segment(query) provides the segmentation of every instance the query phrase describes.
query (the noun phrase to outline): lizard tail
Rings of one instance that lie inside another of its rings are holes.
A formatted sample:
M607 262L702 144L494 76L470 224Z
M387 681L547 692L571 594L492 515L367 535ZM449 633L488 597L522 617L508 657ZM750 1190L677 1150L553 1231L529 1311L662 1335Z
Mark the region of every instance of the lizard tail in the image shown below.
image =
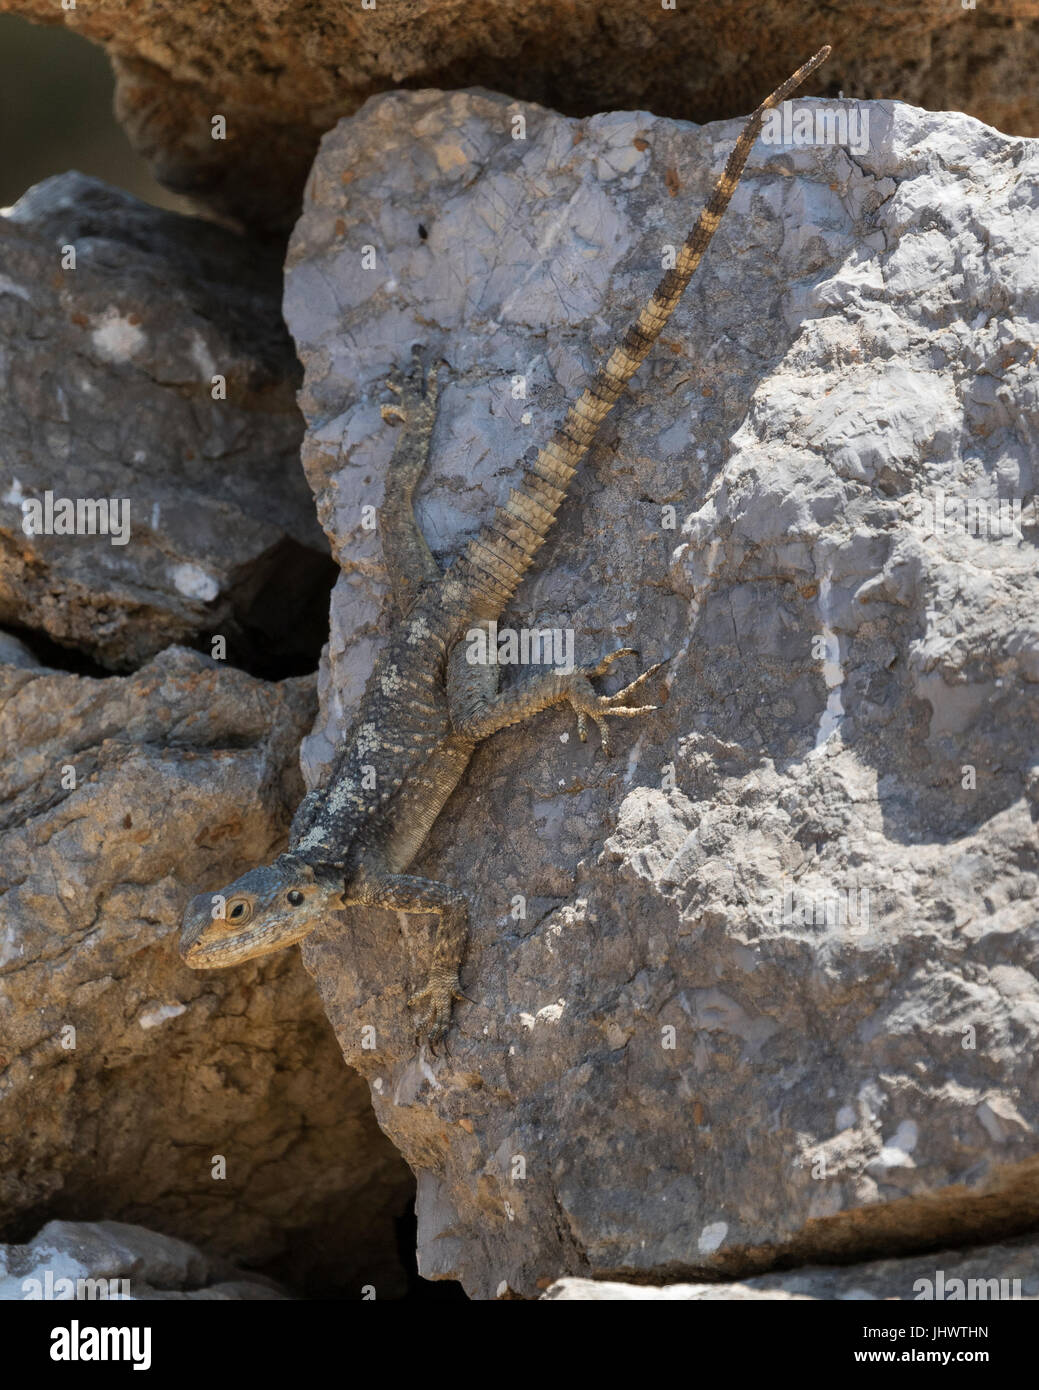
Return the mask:
M510 599L553 524L573 475L605 418L648 353L684 293L732 197L768 111L780 105L832 52L828 44L800 67L755 110L738 139L705 207L678 253L675 267L664 275L636 321L630 327L589 386L569 410L566 419L524 474L520 486L512 490L506 506L497 508L492 521L468 545L463 558L469 584L485 597L489 617L498 614Z

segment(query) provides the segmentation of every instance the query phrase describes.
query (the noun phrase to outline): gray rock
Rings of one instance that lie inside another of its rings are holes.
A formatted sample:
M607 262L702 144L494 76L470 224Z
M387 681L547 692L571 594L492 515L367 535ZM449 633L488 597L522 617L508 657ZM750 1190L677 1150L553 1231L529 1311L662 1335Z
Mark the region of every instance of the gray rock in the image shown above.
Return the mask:
M283 1300L288 1296L272 1280L245 1272L178 1239L131 1224L111 1221L86 1222L50 1221L27 1245L0 1245L0 1301L55 1299L62 1301L113 1300Z
M850 1260L1013 1235L1039 1216L1039 986L1035 981L1039 683L1033 463L1037 423L1035 142L1007 138L967 117L872 102L866 148L758 144L743 185L685 301L579 475L560 524L505 619L514 627L574 627L579 662L619 645L638 645L643 663L668 656L669 701L657 714L619 728L611 764L560 709L484 744L414 870L465 888L473 899L473 939L447 1055L418 1051L404 1001L426 976L432 923L371 912L314 934L303 947L347 1060L370 1078L379 1121L419 1175L420 1270L461 1279L472 1295L534 1294L555 1276L745 1279L778 1261ZM739 128L736 122L699 129L628 111L579 122L484 93L381 96L325 137L290 250L285 308L306 371L304 463L343 576L335 592L321 717L303 756L309 782L319 781L390 623L378 534L365 529L365 506L378 506L394 431L379 419L381 380L417 339L450 364L419 517L438 556L449 560L515 480L522 454L544 438L655 283L665 248L683 238ZM971 535L942 504L937 528L926 521L940 498L1024 501L1017 535Z
M328 556L297 461L301 422L292 397L298 369L279 314L280 270L271 253L212 224L160 211L93 179L71 172L38 184L0 219L0 354L6 385L0 404L0 620L40 630L114 668L133 667L171 643L222 634L239 660L292 654L322 608ZM84 507L78 534L59 534L63 498L74 504L105 501L107 521ZM26 534L25 523L47 526L46 494L51 493L51 533ZM226 381L226 399L212 398L217 375ZM75 268L63 268L64 247L75 249ZM22 503L40 505L40 516L27 515Z
M0 665L8 665L28 669L37 668L42 664L27 646L12 634L0 630Z
M753 1277L739 1283L689 1284L646 1286L581 1278L564 1278L552 1285L542 1297L549 1301L660 1300L664 1301L825 1300L857 1301L870 1300L950 1301L1039 1300L1039 1245L1027 1238L1015 1242L960 1251L944 1251L914 1258L880 1260L849 1267L809 1267Z
M413 1179L374 1122L365 1084L343 1065L310 980L290 953L230 971L199 974L182 965L176 949L182 906L193 891L218 887L283 846L289 814L300 794L298 741L314 714L313 678L268 683L174 647L131 676L98 679L0 665L0 950L0 1223L7 1230L51 1217L115 1217L155 1227L242 1262L275 1270L294 1287L355 1292L368 1282L384 1297L403 1292L405 1275L396 1251L394 1221L409 1204Z

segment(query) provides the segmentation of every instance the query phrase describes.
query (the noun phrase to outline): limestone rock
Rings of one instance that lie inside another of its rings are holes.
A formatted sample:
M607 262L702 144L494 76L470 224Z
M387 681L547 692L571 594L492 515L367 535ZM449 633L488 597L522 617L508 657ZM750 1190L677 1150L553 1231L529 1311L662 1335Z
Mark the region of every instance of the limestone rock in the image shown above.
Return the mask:
M270 252L211 224L157 210L95 180L73 173L51 178L28 192L0 221L0 353L6 386L0 401L0 621L39 630L113 668L133 667L171 643L223 634L232 660L291 664L323 615L329 561L297 459L301 424L292 394L298 369L280 316L280 268ZM78 534L64 534L63 499L75 504L105 501L106 523L93 507L83 513ZM217 376L225 380L225 400L212 395Z
M731 0L715 6L600 0L588 5L561 0L374 0L346 5L333 0L303 6L276 0L231 5L185 0L175 6L127 0L95 0L68 10L49 0L0 0L0 7L49 24L59 21L108 49L117 74L117 111L135 145L169 186L260 226L277 227L292 219L319 136L371 95L391 87L486 87L578 115L613 109L649 108L660 115L703 121L747 111L825 41L835 49L814 91L964 110L1011 133L1039 135L1039 111L1033 75L1039 62L1039 20L1033 0L1012 0L966 8L949 0L921 0L910 8L872 0L838 8L820 2L777 7L760 0ZM214 138L214 118L227 122L220 138Z
M80 1301L101 1299L225 1301L238 1300L281 1300L287 1296L273 1281L243 1271L184 1242L137 1225L111 1221L85 1222L51 1221L26 1245L0 1245L0 1301L48 1298Z
M1023 1238L1013 1242L958 1251L943 1251L913 1258L880 1260L846 1267L809 1267L752 1277L739 1283L675 1284L655 1287L579 1278L565 1278L552 1285L542 1297L549 1301L648 1301L843 1300L978 1301L1039 1299L1039 1247L1033 1239Z
M410 1201L411 1176L374 1123L365 1085L345 1069L311 983L291 952L226 972L193 973L180 962L175 946L183 904L192 892L222 884L282 848L289 815L301 793L296 750L314 710L312 677L269 684L183 649L171 648L131 676L93 679L47 670L0 666L0 1047L0 1221L5 1238L27 1238L44 1219L115 1217L148 1225L249 1265L275 1270L295 1288L356 1290L371 1282L382 1296L402 1292L404 1276L395 1248L394 1222Z
M38 667L41 663L27 645L12 634L0 630L0 665L8 665L20 667L27 669Z
M472 943L447 1054L417 1050L405 1002L428 970L432 922L371 912L313 934L302 948L348 1061L370 1078L379 1121L417 1173L420 1271L461 1279L470 1295L535 1294L555 1277L747 1278L776 1262L852 1259L1012 1236L1039 1217L1039 986L1035 980L1039 693L1035 511L1037 148L964 117L872 102L865 146L762 144L688 295L579 474L558 526L502 624L575 631L578 663L622 644L640 647L642 665L667 656L669 699L658 713L616 729L611 763L560 708L484 744L413 870L466 889L473 905ZM378 413L382 381L416 339L449 364L419 517L439 558L450 559L517 477L520 457L545 437L653 287L667 249L684 237L739 129L737 122L699 129L629 112L579 122L482 93L382 96L325 137L289 253L286 314L304 364L305 466L343 575L336 591L321 720L304 750L308 781L319 781L390 622L378 534L366 529L394 439Z

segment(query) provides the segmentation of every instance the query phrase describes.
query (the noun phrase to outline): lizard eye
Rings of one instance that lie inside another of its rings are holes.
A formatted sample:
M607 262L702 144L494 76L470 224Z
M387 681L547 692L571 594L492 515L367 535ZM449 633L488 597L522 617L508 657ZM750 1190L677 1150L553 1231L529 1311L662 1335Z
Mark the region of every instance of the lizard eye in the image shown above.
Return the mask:
M252 908L248 899L242 898L234 898L225 907L225 918L238 924L244 923L251 915Z
M304 901L304 894L297 890L290 890L287 894L287 901L293 906L300 906Z

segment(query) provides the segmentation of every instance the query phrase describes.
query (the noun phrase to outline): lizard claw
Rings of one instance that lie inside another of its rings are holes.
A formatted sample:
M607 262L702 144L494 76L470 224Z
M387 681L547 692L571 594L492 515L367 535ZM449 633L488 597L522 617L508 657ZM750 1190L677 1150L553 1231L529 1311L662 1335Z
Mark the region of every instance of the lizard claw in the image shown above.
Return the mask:
M435 360L425 371L421 353L415 353L407 366L396 369L386 381L384 387L398 399L379 407L384 422L392 424L407 423L411 420L432 422L437 396L437 379L440 368L446 364L441 360Z
M423 1011L419 1027L433 1050L443 1038L450 1024L453 1001L464 998L457 975L442 972L433 974L425 988L410 997L408 1007Z
M636 649L628 647L621 647L610 652L603 656L597 664L589 668L585 668L582 673L587 677L601 677L606 673L613 662L624 656L629 655L637 656L639 654Z
M606 716L623 717L635 717L655 711L659 707L655 705L629 706L625 702L659 671L667 663L657 662L620 690L611 695L599 695L590 684L590 679L604 675L614 661L625 655L638 655L633 648L620 648L604 656L596 665L576 671L573 678L573 687L568 698L577 718L577 730L580 741L585 742L587 738L587 723L590 718L598 729L604 755L611 756L612 750L609 727L606 721Z

